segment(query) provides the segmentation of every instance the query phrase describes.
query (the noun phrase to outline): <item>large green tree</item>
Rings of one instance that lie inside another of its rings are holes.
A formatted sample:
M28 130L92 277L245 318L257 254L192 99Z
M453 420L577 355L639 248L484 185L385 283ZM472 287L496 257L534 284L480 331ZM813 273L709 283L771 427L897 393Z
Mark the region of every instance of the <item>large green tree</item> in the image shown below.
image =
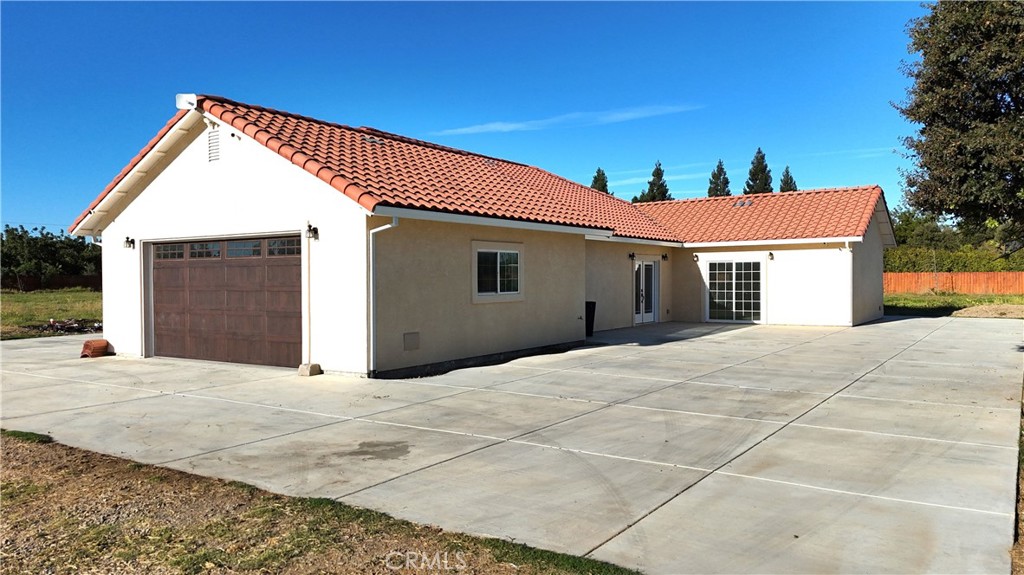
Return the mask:
M762 150L758 147L752 160L748 176L743 192L745 194L773 193L771 172L768 167L765 156Z
M709 180L708 197L731 196L731 191L729 187L730 181L725 170L723 161L720 158L716 167L711 173Z
M779 187L779 192L784 192L797 191L798 189L797 184L791 173L788 164L784 170L780 178Z
M99 274L101 266L101 253L100 246L87 242L82 238L66 235L62 230L59 235L48 231L45 227L28 230L22 226L14 227L5 224L0 241L0 271L11 284L20 287L22 278L31 277L44 281L56 275L84 275Z
M609 193L608 184L608 180L606 175L602 168L598 167L594 176L590 187L597 190L607 193Z
M914 82L904 103L895 105L904 117L918 126L916 134L903 140L915 165L904 173L904 194L909 205L929 213L953 216L965 225L998 228L996 238L1004 245L1019 245L1024 238L1024 1L940 2L927 5L928 13L911 22L909 51L920 56L920 60L905 66L905 72Z
M673 199L669 191L668 185L664 178L664 173L660 161L657 161L652 172L652 176L648 183L648 188L638 196L633 196L632 203L661 201Z

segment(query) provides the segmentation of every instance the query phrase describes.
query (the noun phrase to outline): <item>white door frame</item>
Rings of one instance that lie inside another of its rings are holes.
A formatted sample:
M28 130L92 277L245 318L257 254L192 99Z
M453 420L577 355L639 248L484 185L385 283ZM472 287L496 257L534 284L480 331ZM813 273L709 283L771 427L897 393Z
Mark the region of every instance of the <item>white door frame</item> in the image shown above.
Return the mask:
M659 302L659 289L660 277L659 263L657 259L646 260L638 257L633 263L633 307L634 325L658 322L657 314ZM648 278L650 282L650 290L646 286Z

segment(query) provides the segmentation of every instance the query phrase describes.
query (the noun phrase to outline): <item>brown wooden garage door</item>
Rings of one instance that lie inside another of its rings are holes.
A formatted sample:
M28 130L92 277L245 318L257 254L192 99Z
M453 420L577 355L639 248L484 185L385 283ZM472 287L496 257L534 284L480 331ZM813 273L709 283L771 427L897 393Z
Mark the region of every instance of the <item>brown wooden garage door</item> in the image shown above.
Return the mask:
M301 244L298 236L294 237L167 243L153 245L153 268L154 355L242 363L294 367L301 364Z

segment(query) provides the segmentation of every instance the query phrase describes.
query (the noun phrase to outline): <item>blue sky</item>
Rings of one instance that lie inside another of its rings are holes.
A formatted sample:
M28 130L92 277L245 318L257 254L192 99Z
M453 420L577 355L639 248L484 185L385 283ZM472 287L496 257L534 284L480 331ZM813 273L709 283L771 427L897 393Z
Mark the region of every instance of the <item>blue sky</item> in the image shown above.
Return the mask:
M735 194L741 191L755 149L763 148L776 183L788 164L800 188L882 184L891 208L902 198L898 169L910 165L900 154L900 139L914 130L889 104L903 100L910 81L899 70L907 55L906 23L925 12L917 2L823 3L728 2L632 3L248 3L47 3L0 2L0 174L2 223L59 229L67 226L173 114L176 92L208 93L355 126L366 126L537 166L588 186L598 165L607 172L613 193L628 200L645 188L655 161L661 160L673 197L704 197L714 163L723 159Z

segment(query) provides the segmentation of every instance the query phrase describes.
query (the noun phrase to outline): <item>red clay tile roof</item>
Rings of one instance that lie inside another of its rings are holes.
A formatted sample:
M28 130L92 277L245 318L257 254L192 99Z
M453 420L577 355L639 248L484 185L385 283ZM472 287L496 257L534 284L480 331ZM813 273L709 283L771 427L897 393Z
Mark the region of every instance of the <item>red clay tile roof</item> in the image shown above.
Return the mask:
M179 110L165 125L120 172L76 219L68 229L72 234L78 226L100 203L137 165L156 145L172 128L180 119L186 115L187 111L183 110Z
M378 205L543 223L613 230L617 236L678 242L675 237L629 203L534 167L416 140L368 128L355 128L212 96L198 96L199 108L255 139L288 160L332 186L371 211Z
M619 237L691 243L847 237L863 236L879 199L885 201L880 187L876 186L633 204L533 167L362 127L355 128L212 96L198 96L196 107L244 133L341 192L370 211L379 205L503 219L611 230ZM69 228L73 234L85 219L188 112L180 110L110 183Z
M865 234L878 201L884 201L883 189L877 186L820 189L794 192L734 196L636 204L639 209L655 219L686 243L727 242L823 238L859 237Z

